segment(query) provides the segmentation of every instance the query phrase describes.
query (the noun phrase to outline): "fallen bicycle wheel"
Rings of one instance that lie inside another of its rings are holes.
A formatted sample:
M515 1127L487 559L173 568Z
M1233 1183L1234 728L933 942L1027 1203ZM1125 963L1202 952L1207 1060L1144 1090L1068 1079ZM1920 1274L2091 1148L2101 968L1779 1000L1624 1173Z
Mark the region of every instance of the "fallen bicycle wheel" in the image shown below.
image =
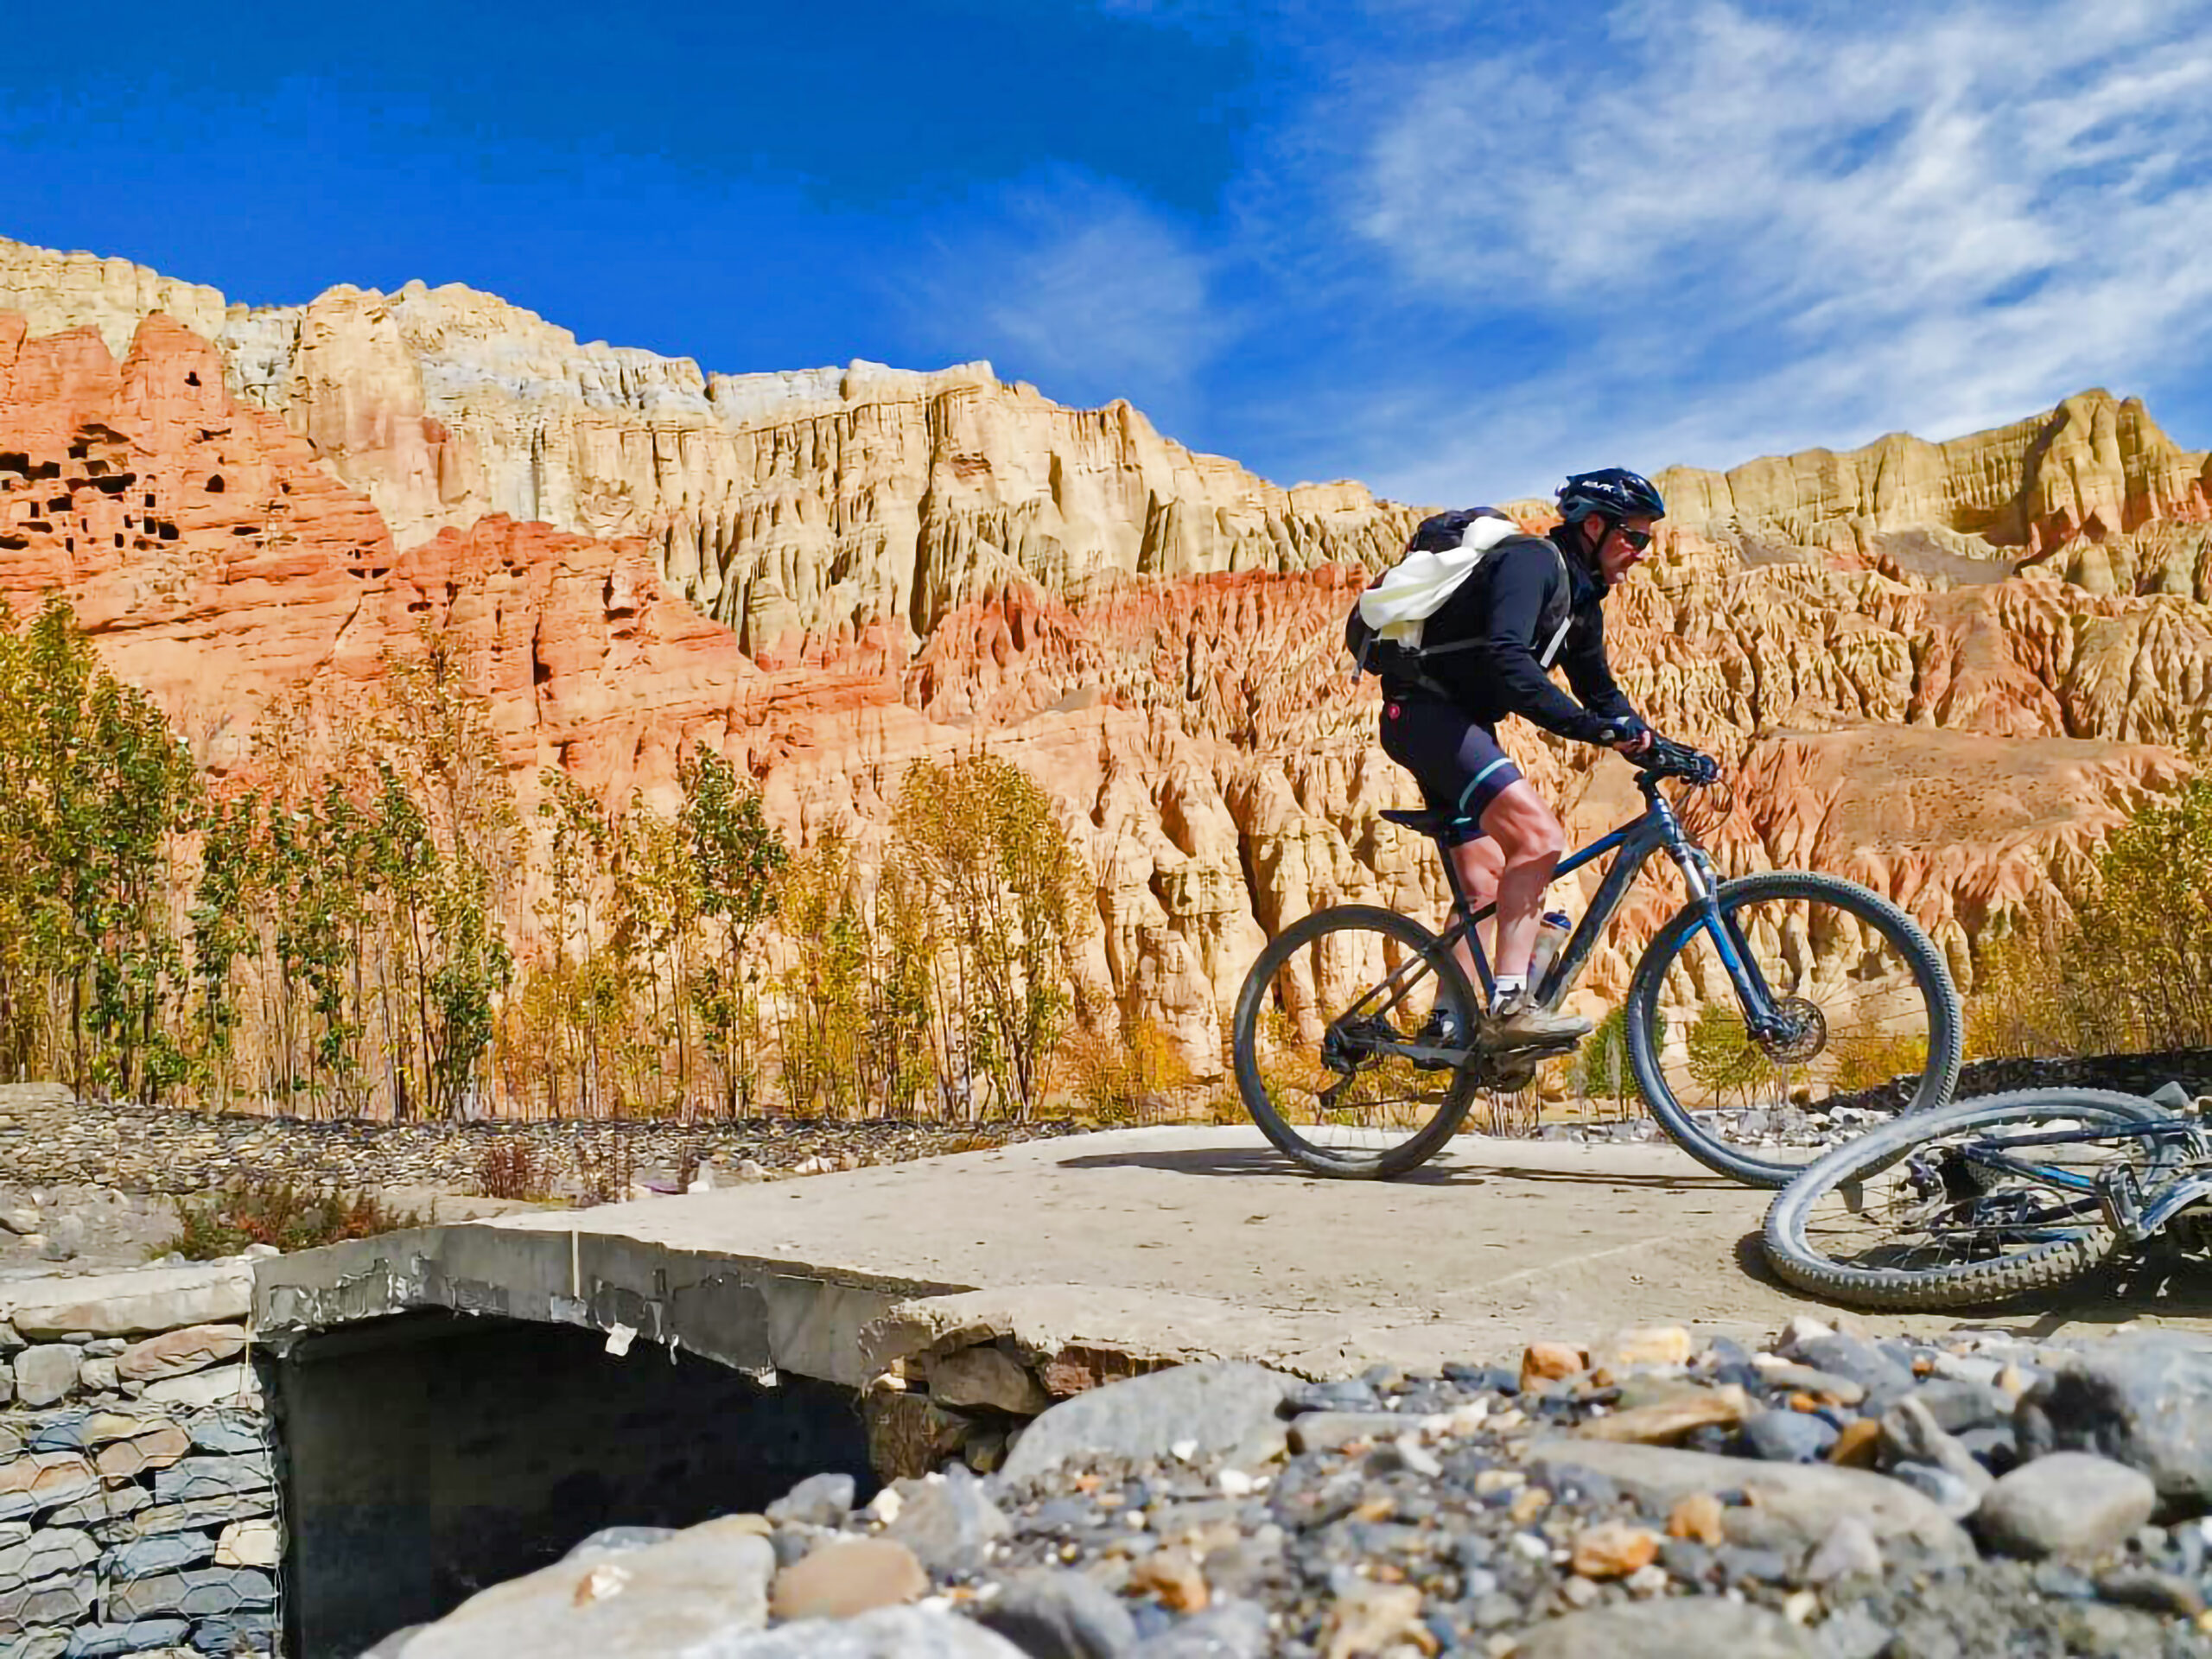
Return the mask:
M1963 1026L1958 997L1942 958L1921 927L1892 904L1857 884L1827 874L1785 871L1758 874L1722 883L1716 895L1727 938L1717 938L1702 905L1688 905L1655 937L1630 981L1624 1023L1628 1058L1641 1093L1667 1134L1707 1166L1751 1185L1782 1185L1828 1147L1897 1113L1936 1107L1948 1101L1961 1067ZM1727 957L1737 951L1755 969L1778 1018L1776 1029L1756 1033L1747 1022ZM1612 1057L1592 1052L1584 1066L1605 1067Z
M1376 1178L1403 1173L1434 1155L1459 1128L1475 1089L1475 1071L1420 1040L1433 1013L1448 1008L1462 1031L1470 1030L1475 1000L1463 970L1426 928L1380 907L1338 906L1306 917L1275 938L1256 960L1240 992L1232 1026L1235 1068L1240 1096L1250 1116L1272 1142L1301 1166L1325 1177Z
M2180 1137L2136 1133L2143 1123L2171 1123L2171 1116L2136 1096L2090 1090L2048 1088L1984 1096L1887 1123L1813 1162L1775 1198L1762 1237L1767 1259L1779 1277L1824 1300L1881 1310L1952 1309L1987 1305L2063 1285L2112 1255L2121 1241L2103 1214L2096 1184L2116 1170L2147 1185L2171 1177L2187 1152Z

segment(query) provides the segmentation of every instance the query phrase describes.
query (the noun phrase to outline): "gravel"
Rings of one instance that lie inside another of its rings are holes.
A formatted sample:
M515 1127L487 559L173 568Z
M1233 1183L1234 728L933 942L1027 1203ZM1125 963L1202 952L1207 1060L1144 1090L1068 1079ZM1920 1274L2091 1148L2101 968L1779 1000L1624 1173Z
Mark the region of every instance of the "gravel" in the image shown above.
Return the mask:
M915 1631L959 1651L953 1625L981 1625L1031 1659L1386 1659L1608 1655L1627 1659L2012 1659L2212 1655L2205 1505L2154 1502L2149 1474L2083 1451L2019 1463L2010 1437L1979 1452L1945 1424L1980 1434L2011 1419L2037 1380L2091 1369L2109 1380L2139 1362L2162 1389L2186 1382L2171 1344L2019 1340L1977 1332L1909 1341L1796 1320L1762 1353L1665 1330L1456 1364L1434 1376L1378 1365L1359 1378L1315 1384L1236 1363L1191 1367L1102 1386L1054 1407L1018 1434L1011 1462L980 1478L957 1462L849 1507L854 1493L817 1478L763 1519L779 1567L772 1604L797 1618L917 1600ZM748 1659L790 1651L802 1628L780 1614L763 1631L730 1633L716 1655ZM1962 1526L1902 1475L1928 1471L1968 1492ZM1664 1363L1609 1358L1546 1379L1559 1353L1681 1355ZM1789 1417L1822 1426L1803 1439L1780 1427Z

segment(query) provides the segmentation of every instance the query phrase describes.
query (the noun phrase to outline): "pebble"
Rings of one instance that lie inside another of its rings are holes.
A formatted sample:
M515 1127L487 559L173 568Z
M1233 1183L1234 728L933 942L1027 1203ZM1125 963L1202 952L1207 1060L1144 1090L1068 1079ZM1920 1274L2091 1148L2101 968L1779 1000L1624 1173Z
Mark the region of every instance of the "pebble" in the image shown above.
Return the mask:
M1740 1432L1747 1452L1761 1459L1777 1462L1809 1463L1823 1458L1838 1442L1840 1431L1824 1419L1812 1414L1787 1409L1770 1409L1755 1414L1744 1422Z
M1122 1599L1082 1573L1047 1569L1015 1576L978 1615L978 1622L1007 1638L1031 1659L1120 1659L1138 1643L1135 1621Z
M1657 1556L1660 1537L1649 1529L1619 1522L1606 1522L1586 1530L1575 1540L1571 1560L1575 1573L1589 1579L1611 1579L1626 1577L1649 1564Z

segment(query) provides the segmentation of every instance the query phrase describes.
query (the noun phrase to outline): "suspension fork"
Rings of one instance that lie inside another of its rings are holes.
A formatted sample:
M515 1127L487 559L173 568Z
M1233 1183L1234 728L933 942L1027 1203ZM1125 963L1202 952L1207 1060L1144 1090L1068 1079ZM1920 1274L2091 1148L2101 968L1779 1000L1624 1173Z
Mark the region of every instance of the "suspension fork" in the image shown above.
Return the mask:
M1681 873L1692 901L1703 911L1698 924L1712 938L1738 1001L1751 1033L1761 1037L1779 1035L1780 1021L1772 994L1733 915L1719 904L1718 892L1720 882L1708 855L1681 831L1669 804L1655 795L1652 806L1661 819L1668 851Z

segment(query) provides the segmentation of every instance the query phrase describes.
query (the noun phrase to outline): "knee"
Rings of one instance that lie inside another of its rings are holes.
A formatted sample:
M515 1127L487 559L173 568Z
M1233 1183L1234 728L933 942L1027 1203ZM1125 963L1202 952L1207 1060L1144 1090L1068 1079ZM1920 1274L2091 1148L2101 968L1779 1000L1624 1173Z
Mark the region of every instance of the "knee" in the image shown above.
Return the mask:
M1486 837L1459 843L1452 849L1452 855L1461 880L1471 887L1483 889L1494 885L1503 862L1503 855L1494 840Z
M1564 832L1557 817L1531 793L1525 799L1501 799L1498 804L1502 810L1484 818L1484 827L1498 842L1503 864L1522 865L1557 860L1565 849Z

